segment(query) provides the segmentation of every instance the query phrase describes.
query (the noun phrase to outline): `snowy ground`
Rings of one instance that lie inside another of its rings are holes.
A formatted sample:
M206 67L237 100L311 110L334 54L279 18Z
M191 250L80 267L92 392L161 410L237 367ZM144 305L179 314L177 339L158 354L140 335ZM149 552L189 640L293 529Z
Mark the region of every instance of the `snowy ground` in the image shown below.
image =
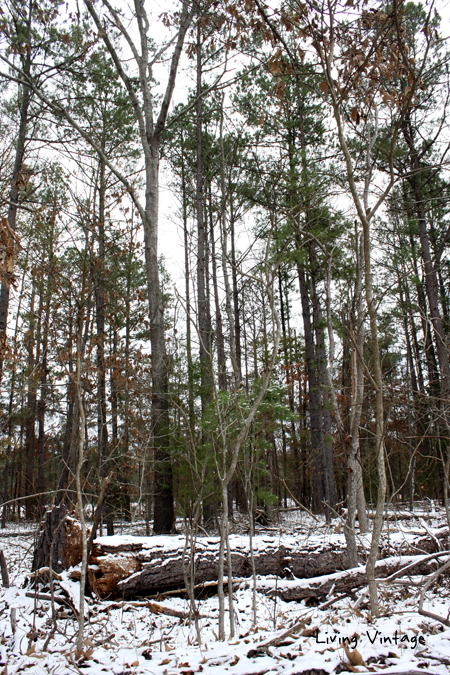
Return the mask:
M52 618L50 602L29 597L30 589L22 587L31 567L33 540L29 526L14 529L19 536L1 536L0 541L8 563L11 588L0 590L0 674L5 675L26 671L31 674L106 673L120 674L187 675L198 672L217 675L226 670L232 675L291 675L315 671L314 675L343 671L396 673L413 669L437 674L450 672L450 631L439 623L420 616L417 610L422 578L416 577L380 589L382 616L374 621L364 604L355 609L355 599L345 598L323 609L308 606L303 602L284 602L257 592L257 625L253 626L251 580L244 581L235 592L236 636L224 642L218 642L218 602L215 596L199 601L202 645L198 645L194 625L185 620L153 613L136 603L89 602L85 634L84 659L75 661L76 622L72 613L60 608ZM432 535L445 525L441 513L433 512L413 520L389 523L389 546L398 546L400 542L424 535L426 527ZM285 517L278 531L280 537L289 536L317 538L317 545L341 536L338 525L313 531L312 524L294 512ZM447 619L450 607L450 577L446 576L429 591L424 608ZM160 602L164 606L188 612L187 600L171 597ZM300 622L304 624L295 633L278 641L277 645L264 646ZM356 648L367 665L351 665L348 654ZM66 584L77 597L78 585L67 580ZM16 629L12 632L11 613L16 608ZM341 645L345 637L350 645L345 651ZM229 636L229 614L225 625Z

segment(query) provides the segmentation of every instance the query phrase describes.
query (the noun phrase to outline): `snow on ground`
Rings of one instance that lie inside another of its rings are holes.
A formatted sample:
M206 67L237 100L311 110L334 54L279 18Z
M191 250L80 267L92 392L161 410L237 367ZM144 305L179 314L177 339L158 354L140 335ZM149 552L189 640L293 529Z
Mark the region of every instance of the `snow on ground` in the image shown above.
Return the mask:
M382 616L373 620L365 604L355 608L355 599L345 598L323 609L308 606L303 602L286 602L257 592L257 624L252 623L252 580L244 581L235 591L236 636L229 639L229 613L226 617L227 642L218 641L218 601L216 596L198 600L202 644L198 646L195 628L189 621L150 612L144 605L108 601L88 602L83 659L75 661L76 622L72 613L57 605L53 618L49 601L29 597L30 587L23 587L31 566L33 539L29 527L15 528L17 536L0 538L9 568L11 588L0 590L0 674L7 675L26 671L31 675L67 675L71 673L130 675L134 674L163 675L217 675L227 670L232 675L293 675L315 670L315 675L345 671L396 673L413 669L438 675L450 672L450 630L418 614L418 597L422 584L422 577L412 577L380 589ZM342 535L333 528L315 527L302 516L300 524L298 514L294 512L284 518L277 537L295 537L297 544L305 537L309 545L315 540L318 548L326 542L341 542ZM425 525L434 537L444 525L441 513L433 513L421 523L419 518L390 524L383 540L393 547L425 534ZM424 608L446 618L450 608L450 581L447 575L428 594ZM341 644L346 638L349 650L357 649L367 665L349 666L349 659ZM171 597L160 601L160 605L188 612L188 602L181 598ZM162 537L160 543L166 550L180 544L177 537ZM264 646L300 622L301 628L270 646ZM16 616L15 634L12 629L11 618L14 608ZM74 582L70 582L72 593L79 586ZM273 527L269 535L277 536Z

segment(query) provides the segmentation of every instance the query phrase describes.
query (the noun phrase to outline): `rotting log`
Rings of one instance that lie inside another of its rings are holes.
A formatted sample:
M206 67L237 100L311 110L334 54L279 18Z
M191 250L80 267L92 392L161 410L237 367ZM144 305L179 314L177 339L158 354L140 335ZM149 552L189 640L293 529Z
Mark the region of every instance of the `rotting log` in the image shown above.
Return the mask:
M101 537L95 541L89 558L88 579L91 590L100 598L120 596L124 598L155 595L184 588L183 563L185 540L183 536L147 537ZM266 578L271 575L281 580L301 580L321 577L324 585L318 586L315 592L301 590L302 584L286 583L298 591L286 590L282 597L292 599L311 597L323 598L332 588L333 582L325 583L323 577L347 570L348 562L345 544L331 537L331 541L292 536L277 537L266 535L259 535L254 538L254 553L256 574ZM81 533L78 521L66 514L63 528L59 525L60 521L49 511L39 538L41 549L48 552L38 567L49 567L50 543L56 531L62 535L57 540L59 548L53 550L53 569L57 571L78 565L81 559ZM202 537L197 540L195 554L195 584L205 584L217 581L219 542L218 537ZM440 549L448 548L448 529L442 528L426 536L392 547L385 543L380 549L380 558L386 558L394 552L399 555L412 555L436 552ZM243 579L251 577L248 537L233 534L230 538L233 577ZM333 589L337 593L350 591L367 583L363 569L350 579L343 575ZM364 550L359 549L360 564L364 562ZM185 557L186 569L190 570L188 550ZM76 578L77 570L71 570L70 577ZM390 567L389 574L396 570ZM225 564L225 575L229 571Z
M184 546L184 537L147 538L125 537L118 540L102 538L95 542L89 562L89 582L96 594L102 598L119 594L126 598L156 594L171 590L184 588L183 566ZM344 573L335 586L336 594L361 586L367 582L363 567L349 578L345 575L348 565L345 543L325 542L285 537L281 545L278 537L259 536L254 538L254 555L256 574L266 578L271 575L288 586L297 587L296 580L312 579L338 573ZM203 584L217 579L219 539L215 537L197 539L195 555L195 584ZM235 535L230 537L232 572L234 578L248 578L252 575L247 538ZM435 540L423 538L407 550L401 550L400 554L435 553L439 548ZM310 591L297 595L291 590L292 599L315 596L321 598L331 590L334 582L331 575L328 581L314 593ZM383 577L396 572L401 566L396 567L394 563L379 561L377 565L377 576ZM434 564L431 560L414 570L414 574L430 571ZM225 565L225 575L229 571ZM360 561L365 562L361 554ZM290 595L286 590L286 599Z
M109 543L107 538L101 538L94 543L89 562L89 582L91 587L100 598L119 594L127 598L184 588L183 563L185 537L153 538L124 537L121 543ZM253 545L256 575L273 575L283 578L310 577L347 569L347 556L345 548L325 543L318 547L317 542L299 541L291 537L285 538L281 546L277 537L255 537ZM196 566L195 579L196 584L217 580L219 540L216 536L197 540L195 555ZM240 536L230 536L232 571L234 577L249 578L252 573L247 539ZM229 571L225 564L225 575ZM190 567L186 558L186 568Z

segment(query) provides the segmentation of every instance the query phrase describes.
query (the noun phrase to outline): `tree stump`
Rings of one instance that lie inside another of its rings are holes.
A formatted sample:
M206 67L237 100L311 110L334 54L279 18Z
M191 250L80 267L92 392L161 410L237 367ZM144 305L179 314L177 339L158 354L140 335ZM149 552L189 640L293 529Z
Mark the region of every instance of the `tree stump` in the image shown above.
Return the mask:
M32 572L47 566L58 573L80 563L82 552L81 527L78 520L68 515L66 505L62 504L53 508L45 513L35 547L32 568Z

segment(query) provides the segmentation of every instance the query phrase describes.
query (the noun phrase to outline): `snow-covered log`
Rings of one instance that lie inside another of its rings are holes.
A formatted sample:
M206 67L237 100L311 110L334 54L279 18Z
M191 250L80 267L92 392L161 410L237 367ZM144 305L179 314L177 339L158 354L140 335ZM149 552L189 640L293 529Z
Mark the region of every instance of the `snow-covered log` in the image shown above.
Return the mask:
M161 537L135 537L99 538L94 544L89 563L89 580L92 588L101 597L118 594L128 597L152 594L169 590L184 588L183 557L188 568L189 551L184 553L185 540L183 536ZM347 556L345 547L331 543L319 545L316 540L299 540L294 537L284 537L282 545L276 537L260 536L254 538L254 554L256 573L261 576L275 575L281 578L310 577L347 569ZM219 540L216 536L197 540L195 555L196 567L195 584L217 580ZM230 539L233 577L251 577L251 570L248 537L234 535ZM228 574L227 566L224 573Z
M143 595L152 595L174 589L184 589L183 558L188 569L189 551L185 552L185 541L183 536L159 537L103 537L95 542L90 559L89 578L92 589L101 597L118 594L127 598ZM284 536L281 544L277 537L256 536L253 543L256 574L262 577L272 576L287 584L283 599L301 599L309 596L324 597L336 582L335 592L346 592L367 582L363 566L350 574L346 572L348 565L345 545L333 537L320 543L314 538L308 539ZM195 583L199 584L217 580L219 541L217 537L197 539L195 555L196 572ZM230 539L233 578L247 578L251 576L251 569L248 538L233 534ZM399 553L412 555L437 552L439 540L422 538L407 550L403 547ZM377 563L377 575L382 577L397 571L401 567L403 558L398 557ZM328 580L314 588L300 588L295 580L305 580L328 576ZM433 569L434 562L430 561L413 571L418 574ZM331 579L335 573L339 573L337 580ZM359 561L364 562L363 551Z
M258 589L270 596L276 596L281 598L285 601L297 601L309 598L324 599L331 591L335 594L351 594L361 587L367 585L367 578L364 565L352 569L319 576L315 578L290 580L284 579L261 579L258 583ZM377 561L375 568L376 578L382 580L380 583L389 582L393 576L399 577L407 575L424 575L433 572L440 564L435 557L428 555L421 555L417 556L397 556ZM442 556L449 556L449 552L442 552Z
M145 537L123 536L98 538L94 543L89 560L88 578L91 589L101 598L119 595L128 598L151 595L184 588L183 559L188 570L190 550L186 551L184 536ZM328 533L324 536L284 535L282 539L276 536L262 535L254 537L254 557L257 575L264 577L273 576L285 584L282 596L285 600L312 597L324 598L335 583L336 593L345 593L365 583L365 574L363 569L325 581L324 576L342 572L348 567L345 543L341 534ZM58 572L78 564L81 558L81 543L79 522L65 512L58 516L50 511L46 516L37 543L33 568L38 569L50 565L50 552L52 552L52 568ZM419 537L423 529L411 530L403 528L396 535L385 539L380 550L380 557L384 559L394 555L413 555L431 553L448 548L448 527L431 530L426 526L426 536ZM197 540L195 555L195 585L217 581L219 549L219 537L202 537ZM233 578L251 577L251 571L248 536L232 535L230 539ZM296 585L295 580L313 579L317 577L323 579L318 585L315 581L308 589L304 582ZM365 561L365 552L362 546L359 550L361 564ZM71 574L76 578L76 569ZM379 576L384 574L380 567Z

